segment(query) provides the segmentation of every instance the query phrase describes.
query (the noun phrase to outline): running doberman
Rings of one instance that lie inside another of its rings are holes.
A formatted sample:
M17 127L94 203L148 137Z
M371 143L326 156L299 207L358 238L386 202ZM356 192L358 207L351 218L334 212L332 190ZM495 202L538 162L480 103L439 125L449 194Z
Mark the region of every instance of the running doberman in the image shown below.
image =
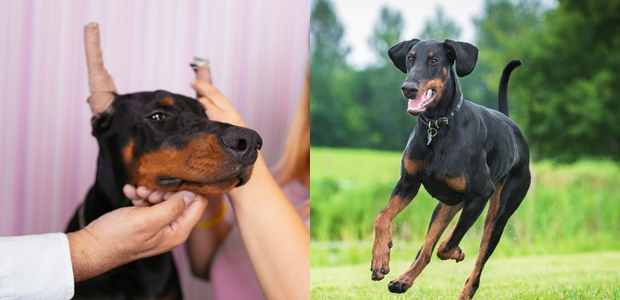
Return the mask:
M91 91L92 95L89 99L93 113L92 132L99 144L99 152L95 182L69 224L67 232L77 231L107 212L133 204L123 193L123 186L127 183L152 189L170 192L185 190L204 195L221 195L247 182L250 177L262 143L261 137L253 130L209 120L199 102L195 99L165 91L145 92L122 95L116 95L112 80L103 67L99 45L99 33L96 24L85 27ZM75 284L75 299L182 299L182 293L174 261L171 252L139 260L119 267L97 277Z
M413 200L422 184L430 195L440 201L432 215L426 238L411 267L388 285L389 292L403 293L407 290L429 262L436 244L455 215L462 210L461 214L455 226L444 241L439 243L436 254L441 260L453 259L457 262L462 261L465 255L459 247L462 238L480 216L488 201L489 205L482 241L474 269L466 282L458 299L468 299L473 297L479 285L482 269L497 245L508 220L518 207L527 193L531 179L529 167L529 151L526 140L516 124L508 117L507 88L510 72L521 64L519 60L512 61L505 67L500 81L499 96L499 111L491 110L463 99L452 65L460 78L473 72L478 56L478 49L469 43L447 40L443 42L413 39L398 44L389 49L389 55L396 67L407 75L401 90L408 103L408 113L417 117L417 124L410 137L402 157L400 178L394 189L387 205L376 220L371 269L373 280L382 280L389 271L390 249L393 245L390 232L391 221Z

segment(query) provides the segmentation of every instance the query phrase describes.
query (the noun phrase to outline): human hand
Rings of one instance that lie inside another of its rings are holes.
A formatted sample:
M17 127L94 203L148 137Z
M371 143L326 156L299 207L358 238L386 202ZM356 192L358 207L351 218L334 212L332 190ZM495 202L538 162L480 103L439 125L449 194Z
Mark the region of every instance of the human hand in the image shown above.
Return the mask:
M131 200L134 206L147 207L161 202L171 197L175 193L151 190L144 186L135 187L129 184L126 184L123 189L125 196ZM222 195L220 196L210 196L206 197L209 204L207 208L205 209L200 221L207 221L216 217L221 213L222 205L224 199Z
M227 123L237 126L246 127L241 117L235 109L222 93L209 83L201 79L197 79L191 82L192 87L201 95L198 100L206 111L207 117L211 120Z
M166 192L155 190L151 190L144 186L135 187L129 184L127 184L123 187L123 191L126 197L131 200L134 206L144 207L148 207L161 202L170 198L174 193L170 192Z
M207 205L207 198L188 192L178 192L168 196L167 201L148 207L126 207L115 210L104 215L92 222L82 230L67 234L69 242L74 273L74 278L76 282L96 276L119 266L135 260L160 254L169 251L184 242L188 237L191 231L202 215Z

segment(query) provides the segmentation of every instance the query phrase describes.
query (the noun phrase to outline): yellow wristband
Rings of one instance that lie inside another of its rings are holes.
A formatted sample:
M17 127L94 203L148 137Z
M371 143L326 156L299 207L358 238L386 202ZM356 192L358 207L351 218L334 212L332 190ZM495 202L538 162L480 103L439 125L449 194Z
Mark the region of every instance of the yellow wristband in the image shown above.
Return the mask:
M195 228L206 228L211 227L219 223L224 220L225 214L227 209L227 205L225 201L222 204L222 208L220 214L215 218L211 220L203 222L200 222L195 225Z

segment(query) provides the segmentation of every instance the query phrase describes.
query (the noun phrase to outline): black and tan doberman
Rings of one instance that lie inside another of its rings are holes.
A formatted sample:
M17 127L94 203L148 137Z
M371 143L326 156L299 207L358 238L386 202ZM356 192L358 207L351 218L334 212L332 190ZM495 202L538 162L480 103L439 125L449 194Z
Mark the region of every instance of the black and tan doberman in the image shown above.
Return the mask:
M508 79L512 70L521 64L519 60L510 62L504 70L500 83L499 98L499 111L491 110L463 99L456 77L470 75L476 64L479 50L471 44L449 40L443 41L413 39L399 43L389 50L389 55L396 67L407 75L401 90L408 102L408 113L418 117L417 124L410 137L402 157L401 175L388 203L376 220L371 269L373 280L382 280L389 271L390 249L392 245L390 230L391 222L415 197L421 185L439 202L432 215L429 228L423 245L411 267L404 273L389 283L388 288L391 292L402 293L407 290L429 262L433 251L442 234L456 214L463 210L455 226L444 241L440 242L436 254L442 260L453 259L459 262L466 256L459 247L459 243L489 203L481 245L473 271L466 282L459 299L468 299L473 297L479 285L482 269L497 245L508 220L522 202L530 186L529 151L525 138L515 123L508 117L507 98Z
M145 186L150 189L171 192L185 190L204 195L221 195L249 181L262 142L261 137L253 130L209 120L201 104L195 99L165 91L145 92L122 95L116 95L112 80L103 67L101 52L99 48L99 33L96 23L85 27L85 33L91 93L89 100L93 113L92 132L99 144L99 154L97 163L96 180L83 202L68 225L67 232L77 231L109 211L133 204L123 193L123 186L128 183L138 186ZM138 260L119 267L97 277L75 284L75 299L182 299L181 287L171 251L152 257Z

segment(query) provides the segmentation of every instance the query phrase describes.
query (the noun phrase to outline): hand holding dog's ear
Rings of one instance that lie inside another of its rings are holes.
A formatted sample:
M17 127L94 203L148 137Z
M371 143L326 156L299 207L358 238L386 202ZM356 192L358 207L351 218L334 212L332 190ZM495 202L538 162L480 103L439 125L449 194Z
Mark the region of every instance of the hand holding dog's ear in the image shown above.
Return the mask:
M161 203L148 207L126 207L115 210L104 215L89 224L82 230L67 234L69 242L74 273L74 278L76 282L96 276L119 266L138 259L152 256L167 252L185 242L191 231L202 215L207 205L207 198L188 192L177 192Z
M207 116L210 120L222 122L242 127L246 127L241 117L235 109L223 94L209 83L201 79L197 79L191 82L192 86L201 96L198 100L206 111Z

